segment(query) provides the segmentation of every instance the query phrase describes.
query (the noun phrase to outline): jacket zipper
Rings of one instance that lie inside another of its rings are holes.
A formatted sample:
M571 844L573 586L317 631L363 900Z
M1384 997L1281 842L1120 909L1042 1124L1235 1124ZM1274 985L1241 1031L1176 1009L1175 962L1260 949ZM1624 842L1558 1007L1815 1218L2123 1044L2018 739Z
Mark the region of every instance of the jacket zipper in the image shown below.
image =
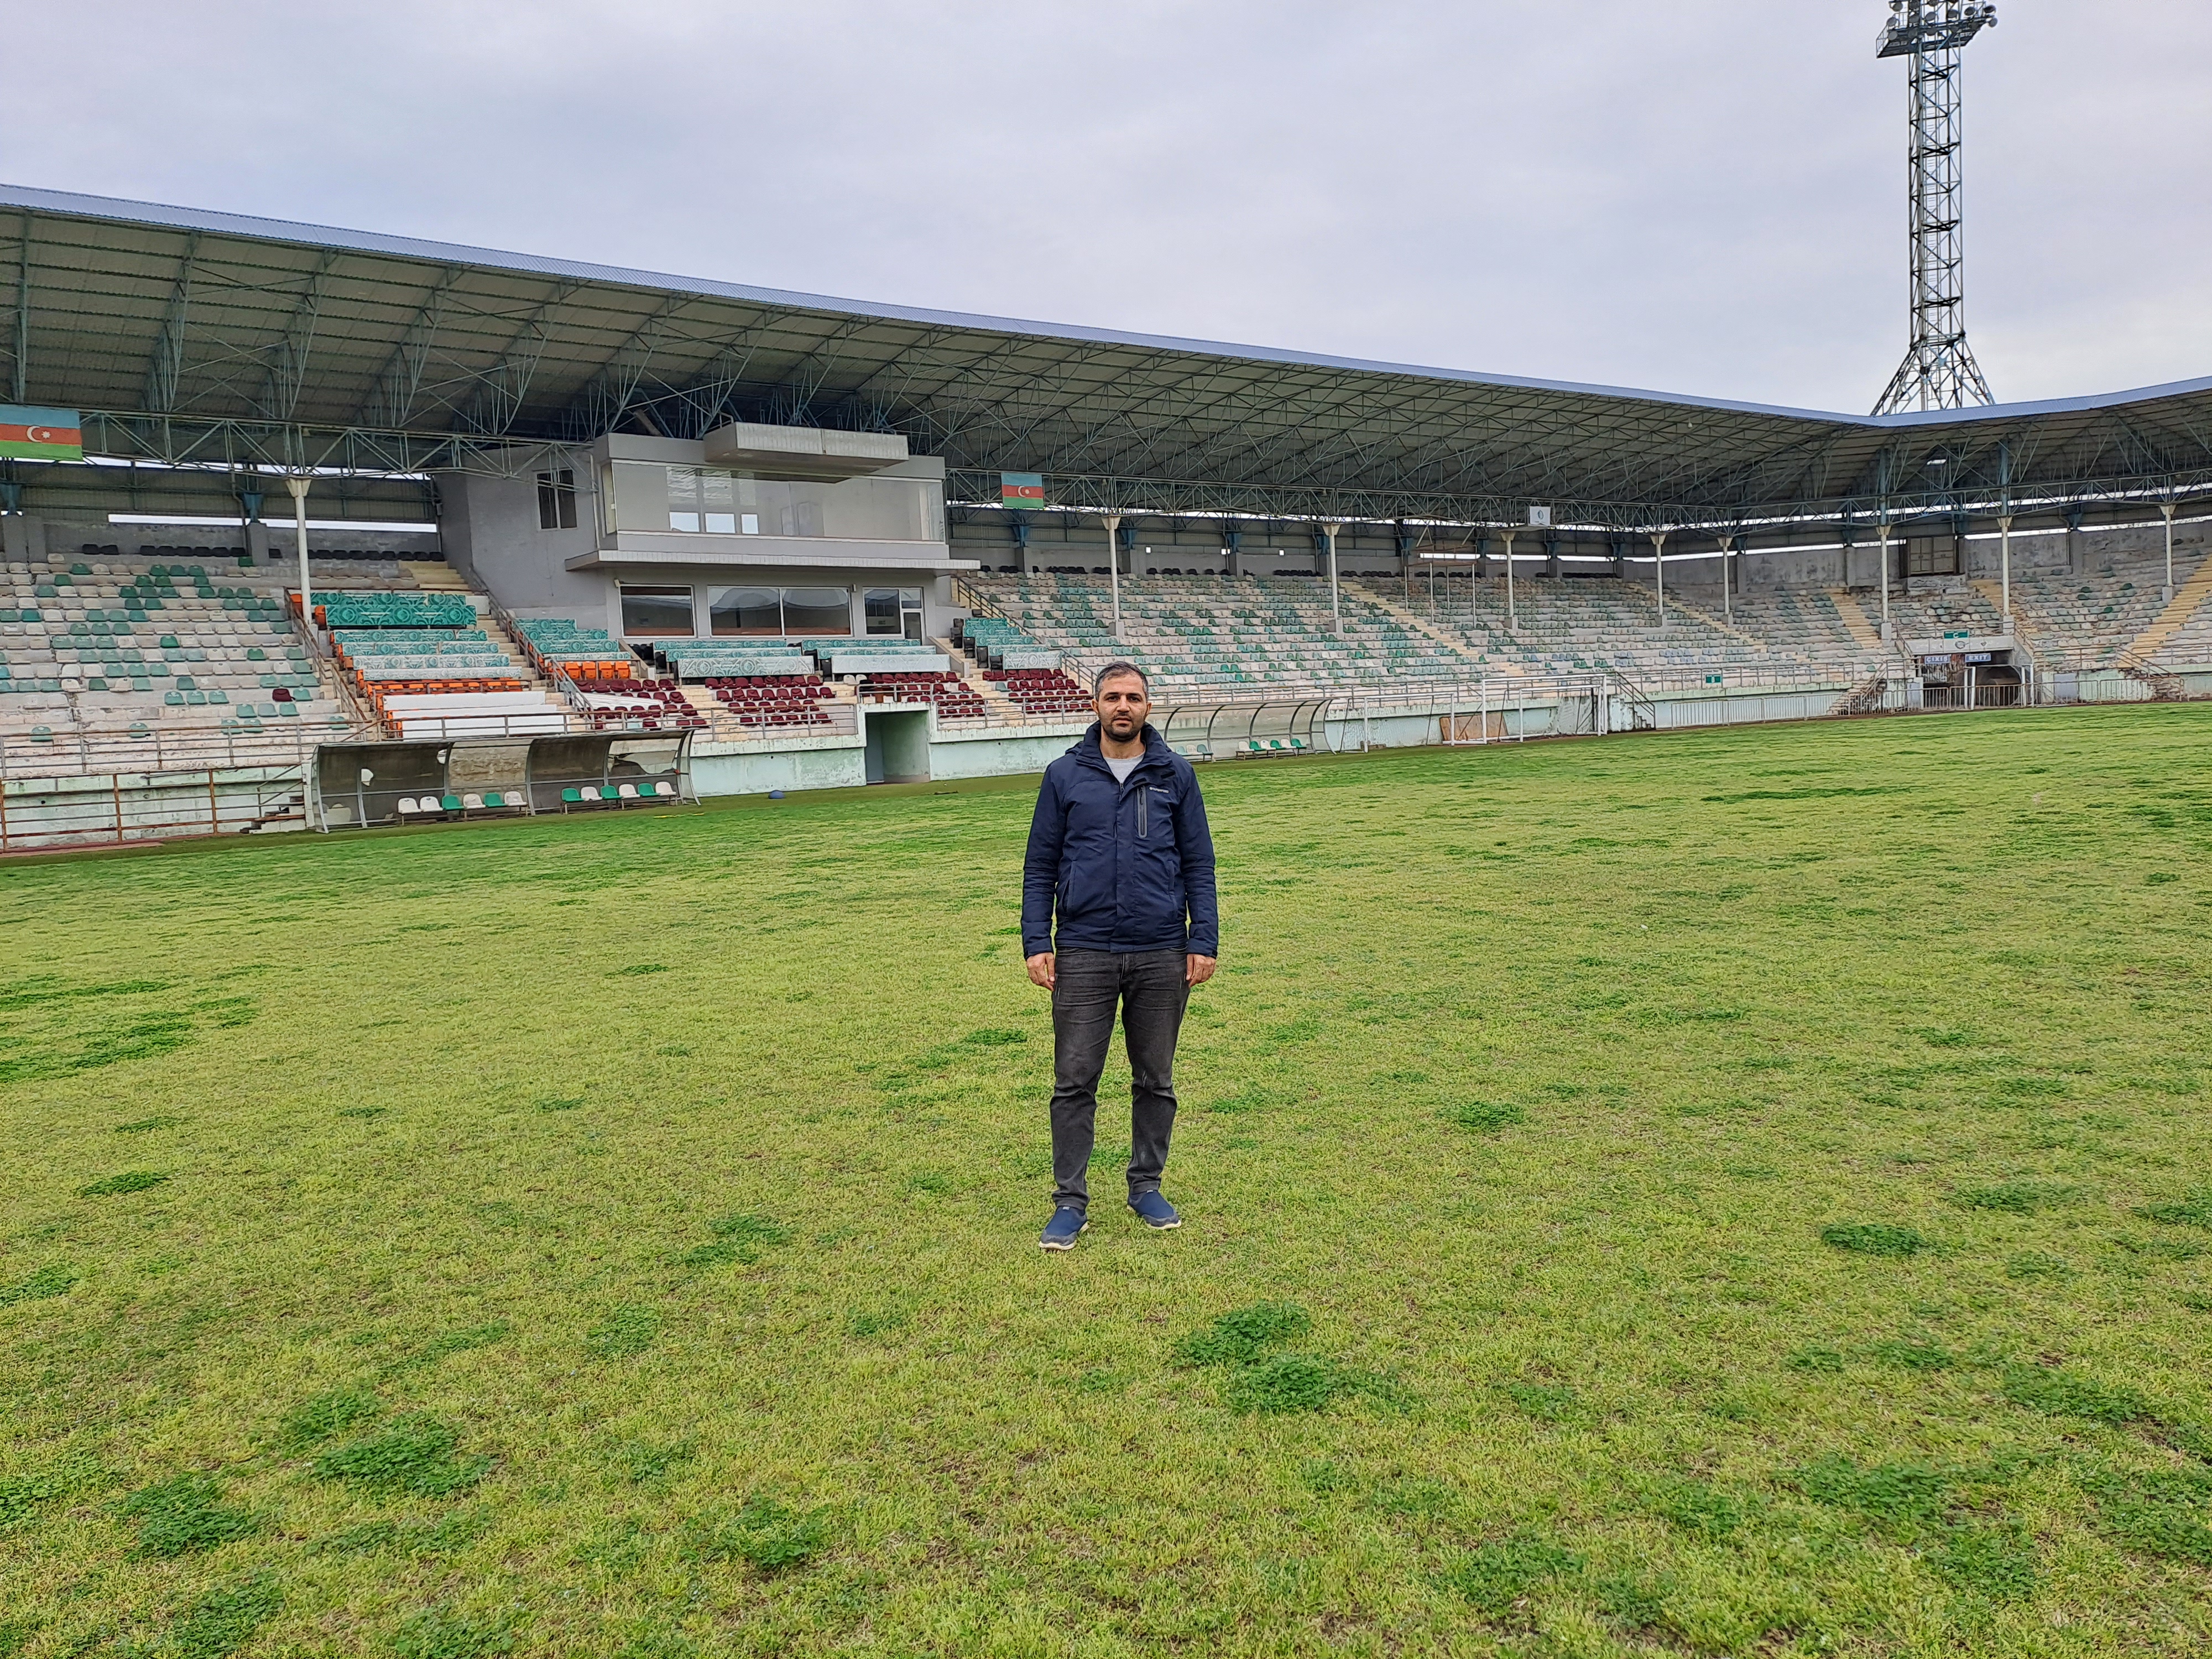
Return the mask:
M1139 784L1137 792L1137 812L1138 838L1149 839L1149 799L1152 787L1148 784Z

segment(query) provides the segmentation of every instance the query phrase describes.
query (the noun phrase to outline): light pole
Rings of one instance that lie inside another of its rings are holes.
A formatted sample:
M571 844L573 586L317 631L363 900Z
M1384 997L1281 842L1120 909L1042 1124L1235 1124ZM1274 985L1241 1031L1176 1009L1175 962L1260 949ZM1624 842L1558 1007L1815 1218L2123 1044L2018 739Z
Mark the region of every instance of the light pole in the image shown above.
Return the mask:
M1344 632L1339 594L1338 566L1336 544L1337 537L1342 526L1339 524L1325 524L1322 528L1326 546L1331 596L1334 633L1340 639Z
M1879 525L1881 602L1880 634L1886 642L1893 638L1890 611L1891 525L1886 520Z
M2175 595L2173 568L2173 528L2178 503L2170 500L2160 504L2165 522L2165 578L2163 598L2165 603L2171 604Z
M1877 58L1910 57L1911 342L1905 357L1872 412L1879 416L1911 409L1953 409L1995 401L1966 341L1963 312L1963 255L1961 167L1961 51L1982 29L1996 24L1996 5L1940 0L1890 0L1891 16L1878 39Z
M1123 624L1119 589L1119 568L1120 551L1118 533L1121 520L1119 514L1102 514L1106 532L1113 621L1113 635L1118 644L1122 642Z
M2001 586L2003 628L2008 635L2014 632L2014 613L2010 598L2010 562L2009 544L2014 516L2008 513L1999 515L1998 521L2001 543Z
M313 623L306 502L312 480L306 475L294 474L286 476L285 483L294 501L302 625L312 631Z

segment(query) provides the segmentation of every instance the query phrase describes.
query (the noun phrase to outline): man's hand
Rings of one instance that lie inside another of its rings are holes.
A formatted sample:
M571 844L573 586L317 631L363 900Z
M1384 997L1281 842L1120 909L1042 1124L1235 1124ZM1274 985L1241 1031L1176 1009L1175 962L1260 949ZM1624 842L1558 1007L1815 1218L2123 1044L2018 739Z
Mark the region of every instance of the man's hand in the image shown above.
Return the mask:
M1205 982L1213 975L1216 970L1217 957L1191 953L1187 956L1187 987L1193 988Z
M1025 964L1029 976L1034 984L1049 991L1054 987L1056 959L1054 953L1048 951L1028 957Z

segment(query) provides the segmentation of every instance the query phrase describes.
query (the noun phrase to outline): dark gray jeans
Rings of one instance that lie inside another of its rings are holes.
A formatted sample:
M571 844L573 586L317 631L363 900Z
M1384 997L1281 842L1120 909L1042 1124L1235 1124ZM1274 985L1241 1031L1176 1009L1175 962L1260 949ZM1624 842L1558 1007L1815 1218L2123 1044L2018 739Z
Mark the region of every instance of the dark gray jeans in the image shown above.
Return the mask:
M1050 1108L1057 1206L1088 1209L1087 1170L1094 1146L1097 1095L1119 1005L1133 1076L1132 1154L1127 1174L1130 1195L1160 1188L1177 1105L1171 1080L1175 1048L1188 998L1185 953L1178 950L1121 954L1089 950L1062 950L1057 953L1052 1004L1056 1040L1054 1089Z

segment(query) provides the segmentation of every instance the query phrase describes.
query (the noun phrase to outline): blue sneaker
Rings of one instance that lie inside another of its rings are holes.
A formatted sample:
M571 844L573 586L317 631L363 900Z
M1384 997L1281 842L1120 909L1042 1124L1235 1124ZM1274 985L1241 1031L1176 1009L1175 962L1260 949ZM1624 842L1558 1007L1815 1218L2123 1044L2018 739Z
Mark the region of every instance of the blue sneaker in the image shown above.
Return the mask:
M1070 1206L1063 1206L1056 1209L1040 1237L1040 1247L1047 1250L1065 1251L1073 1249L1078 1237L1087 1227L1087 1216L1085 1211Z
M1178 1212L1158 1189L1150 1189L1130 1195L1129 1208L1149 1227L1155 1230L1170 1230L1182 1225L1182 1219Z

